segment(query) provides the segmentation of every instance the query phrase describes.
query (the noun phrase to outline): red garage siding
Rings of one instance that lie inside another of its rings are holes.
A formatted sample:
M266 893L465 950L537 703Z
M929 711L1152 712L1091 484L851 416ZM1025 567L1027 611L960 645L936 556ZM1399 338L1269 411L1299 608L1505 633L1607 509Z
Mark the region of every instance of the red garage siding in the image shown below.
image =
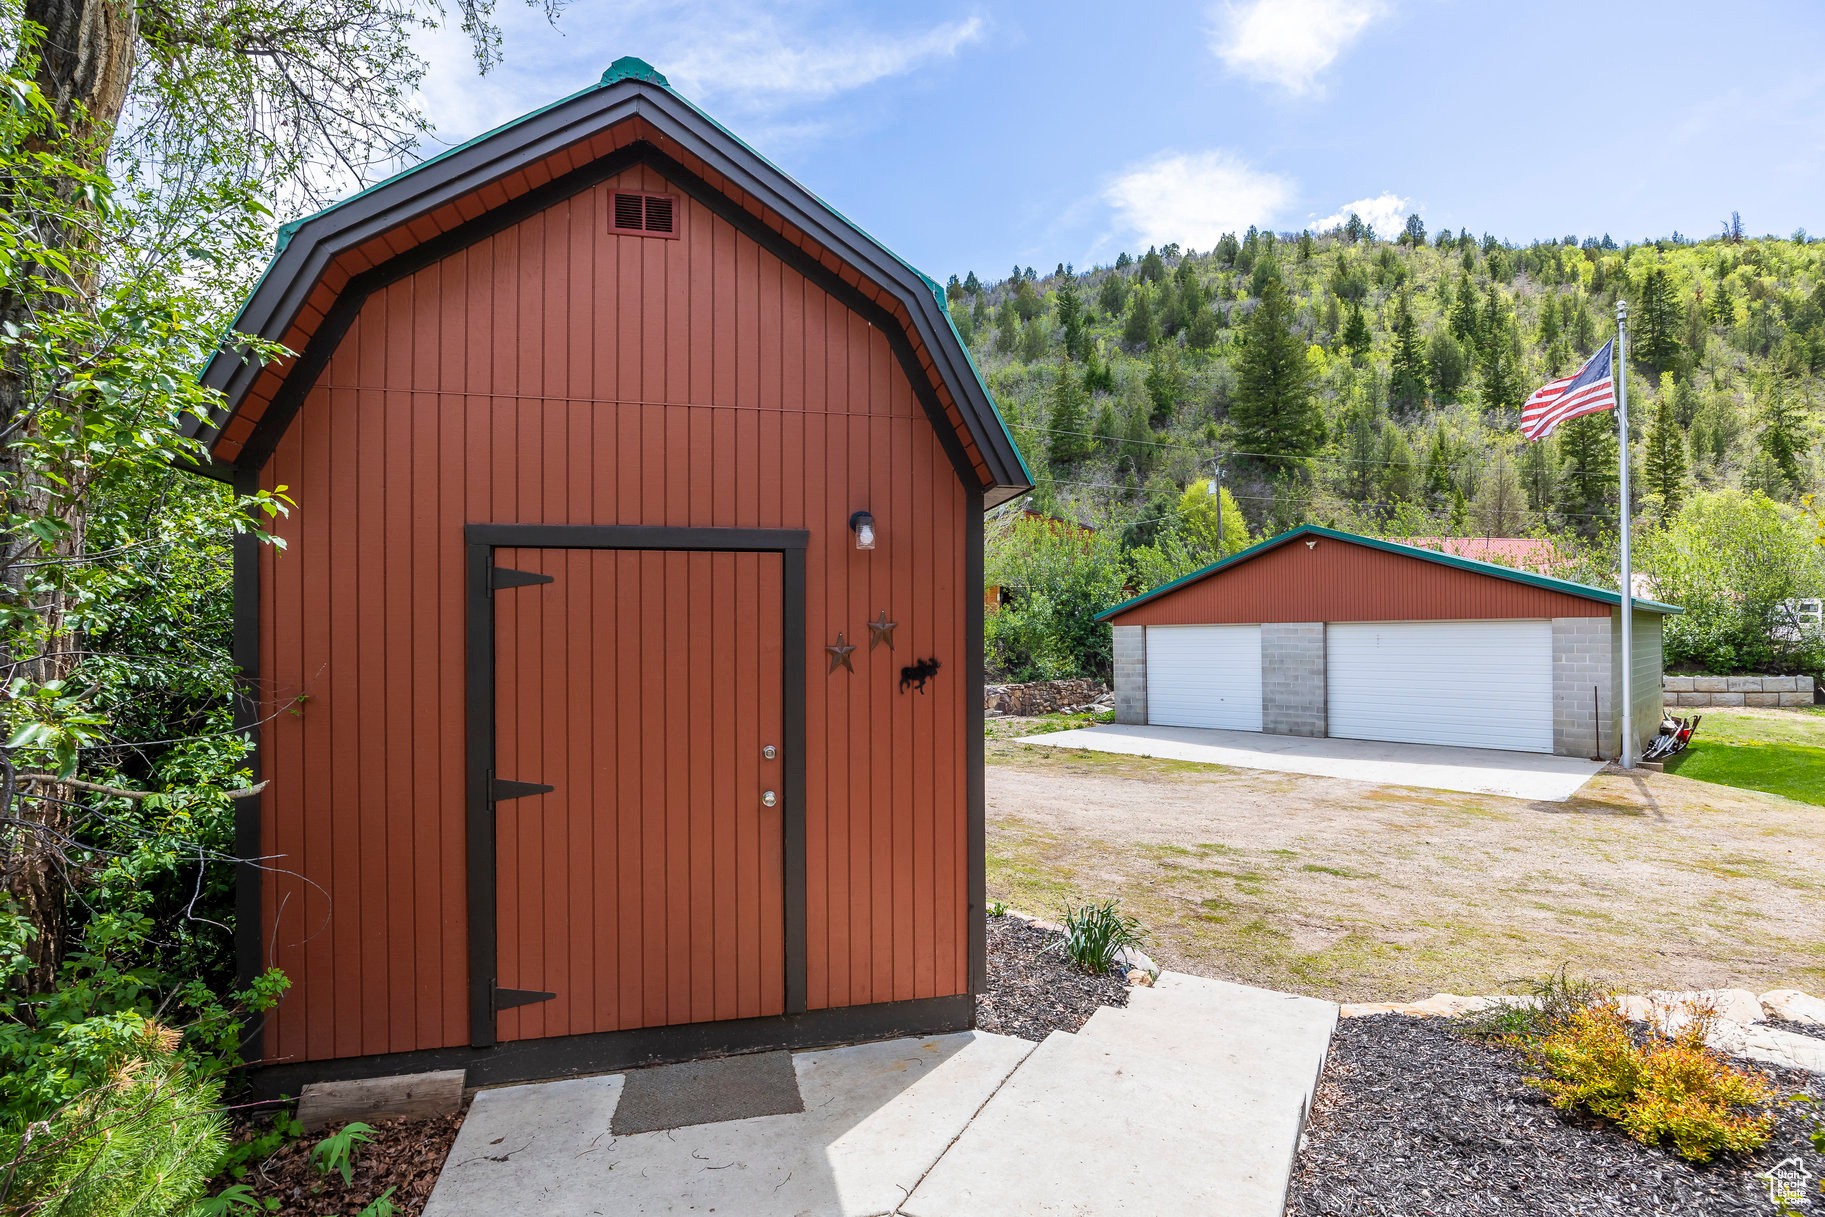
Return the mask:
M698 203L686 200L681 240L612 235L607 210L613 188L667 190L658 173L637 167L382 288L369 297L259 477L265 488L287 487L299 508L275 527L288 547L260 556L263 818L262 951L294 981L263 1042L267 1061L302 1061L457 1045L469 1042L464 869L464 524L491 522L807 528L805 639L807 995L811 1009L967 992L966 552L970 499L883 334ZM924 697L897 692L898 668L917 655L938 655L946 666ZM841 630L856 644L855 673L827 674L824 646ZM880 547L858 553L844 523L860 507L876 515ZM884 609L900 624L895 651L868 649L864 624ZM695 681L689 645L658 657L669 681ZM696 1018L705 1011L694 998L664 1017Z
M1611 606L1575 595L1327 536L1297 537L1109 617L1117 626L1279 622L1342 622L1552 618L1584 616L1608 617Z

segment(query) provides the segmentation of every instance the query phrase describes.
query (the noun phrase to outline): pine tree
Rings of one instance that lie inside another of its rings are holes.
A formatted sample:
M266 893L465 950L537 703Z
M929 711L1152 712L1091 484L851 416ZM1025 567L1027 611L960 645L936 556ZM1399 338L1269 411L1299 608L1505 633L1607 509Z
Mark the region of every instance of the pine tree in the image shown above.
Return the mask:
M979 295L982 289L982 285L973 269L966 277L963 284L964 291L973 297Z
M1046 415L1048 428L1047 453L1054 464L1072 463L1090 454L1091 444L1087 431L1088 414L1086 397L1076 377L1065 367L1061 366L1056 374L1050 407Z
M1420 216L1416 213L1408 215L1405 227L1399 239L1399 243L1417 248L1423 248L1426 242L1426 231Z
M970 314L973 328L979 332L989 324L991 314L985 296L981 294L976 294Z
M1428 381L1434 393L1443 398L1453 398L1462 387L1468 375L1468 356L1449 328L1442 326L1434 330L1427 347L1427 367Z
M1163 260L1155 248L1150 247L1147 253L1140 261L1139 278L1145 281L1156 283L1164 282L1167 276Z
M1553 506L1568 526L1585 535L1593 535L1615 524L1616 514L1614 495L1618 473L1616 425L1612 414L1606 411L1569 420L1557 429L1559 468Z
M1394 348L1390 370L1389 401L1396 406L1411 407L1424 403L1427 369L1424 348L1421 341L1418 323L1406 301L1403 297L1396 322Z
M1128 316L1123 332L1123 341L1132 348L1149 349L1160 339L1159 327L1154 314L1150 292L1143 288L1134 292L1131 299Z
M1233 232L1223 234L1213 251L1213 255L1221 266L1233 266L1240 252L1240 244Z
M1325 422L1312 390L1312 374L1304 342L1293 327L1293 305L1286 289L1277 277L1266 286L1259 304L1246 323L1242 348L1236 362L1236 385L1230 413L1239 447L1247 451L1272 456L1309 457L1324 440Z
M960 300L964 293L964 288L958 276L952 274L947 282L945 290L947 300L954 303Z
M1670 278L1664 268L1656 266L1648 271L1642 282L1638 301L1634 311L1630 350L1637 362L1658 374L1667 371L1675 365L1680 349L1678 333L1681 319Z
M1341 337L1341 345L1350 351L1359 359L1367 354L1372 343L1371 335L1360 303L1352 303Z
M1456 298L1449 311L1449 328L1452 335L1460 341L1471 346L1476 346L1478 342L1480 308L1476 288L1468 273L1461 275Z
M1158 428L1173 416L1185 391L1185 377L1175 352L1169 349L1154 352L1143 383L1152 406L1149 422Z
M1804 489L1808 479L1802 461L1808 449L1807 419L1780 376L1769 376L1762 386L1762 426L1757 438L1759 447L1784 482L1789 495Z
M1562 333L1560 311L1557 302L1552 296L1548 296L1543 304L1538 332L1538 344L1544 348L1549 348L1557 342Z
M1113 272L1105 277L1099 289L1098 306L1103 312L1111 317L1120 316L1126 304L1128 283L1126 276Z
M1684 498L1684 482L1687 465L1684 436L1676 416L1674 403L1670 394L1663 394L1658 402L1644 447L1644 494L1658 497L1665 514L1670 515L1678 510Z
M1004 354L1013 352L1019 337L1019 320L1011 298L1004 297L996 312L996 350Z
M1023 279L1017 283L1013 296L1013 302L1015 310L1022 321L1029 321L1040 314L1045 308L1044 301L1035 288L1031 280Z
M1082 357L1086 335L1083 314L1083 301L1074 279L1067 279L1057 292L1056 307L1058 318L1063 330L1064 344L1067 357L1075 360Z
M1037 316L1026 321L1021 330L1019 348L1020 358L1027 363L1037 362L1045 357L1049 343L1048 326Z

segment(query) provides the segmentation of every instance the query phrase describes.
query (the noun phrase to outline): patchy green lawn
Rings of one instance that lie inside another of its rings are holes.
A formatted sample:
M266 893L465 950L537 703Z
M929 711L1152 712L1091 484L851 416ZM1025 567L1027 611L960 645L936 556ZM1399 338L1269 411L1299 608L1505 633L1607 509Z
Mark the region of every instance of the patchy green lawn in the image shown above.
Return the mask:
M1668 772L1696 780L1772 793L1816 805L1825 805L1825 706L1796 710L1755 710L1724 708L1695 711L1705 716L1690 747L1667 764Z
M1057 920L1066 904L1115 898L1149 930L1147 951L1165 967L1341 1000L1409 1000L1436 992L1497 993L1566 965L1630 991L1718 987L1818 989L1825 981L1825 806L1648 771L1600 774L1568 803L1541 803L1021 744L1036 722L994 721L985 744L988 764L988 895L1021 911ZM1707 716L1701 731L1721 747L1744 735L1809 749L1825 717L1773 711L1765 724L1739 712Z

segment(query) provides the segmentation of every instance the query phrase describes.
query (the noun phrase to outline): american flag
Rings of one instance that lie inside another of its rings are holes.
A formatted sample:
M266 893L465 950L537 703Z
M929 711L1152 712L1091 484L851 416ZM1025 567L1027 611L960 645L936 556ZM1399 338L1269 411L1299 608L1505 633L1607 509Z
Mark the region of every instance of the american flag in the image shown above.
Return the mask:
M1522 405L1521 432L1530 440L1542 440L1561 423L1575 417L1615 408L1613 357L1614 339L1597 351L1575 374L1549 383L1536 390Z

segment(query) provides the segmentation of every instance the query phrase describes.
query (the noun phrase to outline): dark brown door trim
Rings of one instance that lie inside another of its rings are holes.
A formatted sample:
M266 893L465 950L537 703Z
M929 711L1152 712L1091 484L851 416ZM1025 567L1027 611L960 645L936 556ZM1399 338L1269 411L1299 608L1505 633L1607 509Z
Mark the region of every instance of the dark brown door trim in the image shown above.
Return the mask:
M495 548L688 550L780 553L783 561L783 628L782 693L784 724L784 894L785 1008L788 1016L806 1011L807 979L805 821L805 551L810 537L807 530L584 525L470 524L464 527L466 558L466 648L467 884L471 1045L484 1048L496 1043L494 985L497 972L496 838L489 774L495 759L495 625L491 584Z

